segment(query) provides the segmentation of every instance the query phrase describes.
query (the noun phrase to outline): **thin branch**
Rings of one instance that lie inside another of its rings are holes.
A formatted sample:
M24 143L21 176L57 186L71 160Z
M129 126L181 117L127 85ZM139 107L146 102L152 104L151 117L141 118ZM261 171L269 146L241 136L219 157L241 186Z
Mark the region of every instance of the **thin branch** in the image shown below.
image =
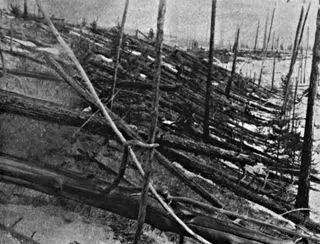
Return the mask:
M205 212L207 214L216 214L217 212L228 216L237 218L254 223L274 229L282 232L288 234L293 235L299 237L307 238L311 240L319 241L320 239L315 237L313 237L303 233L299 233L295 230L293 230L283 227L279 227L281 226L271 224L265 221L235 213L231 211L226 210L217 208L201 202L185 197L174 196L168 195L166 199L169 201L174 201L180 203L189 204L198 209ZM279 214L279 216L283 216L290 213L297 211L304 210L311 210L309 209L301 208L303 209L296 209L288 211L282 214Z
M112 183L105 191L106 196L120 184L121 180L122 180L125 173L126 168L129 161L128 158L128 146L124 146L124 150L122 160L120 165L118 174L117 176Z
M3 53L3 52L0 48L0 54L2 65L2 72L1 76L3 77L6 76L7 73L5 61Z
M21 217L11 225L10 228L13 228L20 222L25 218Z
M213 59L214 41L215 35L214 37L215 32L215 28L216 10L216 6L217 0L212 0L211 19L210 37L209 46L208 68L206 86L205 109L204 121L203 130L203 138L205 142L209 139L209 135L210 131L209 130L210 110L211 95L212 83L211 78L212 80L212 67Z
M233 50L234 55L233 60L231 75L228 81L228 83L225 90L225 94L228 99L230 98L230 92L232 85L232 81L233 83L234 76L236 69L236 62L238 54L238 47L240 32L240 28L238 28L236 33L234 45Z
M164 34L164 27L166 8L166 0L160 0L159 2L157 24L157 32L155 49L156 53L155 68L155 75L154 79L153 84L154 95L152 108L151 112L152 120L149 133L148 143L153 144L155 140L157 128L159 113L160 87L161 77L162 50ZM134 244L138 244L142 232L142 228L145 221L146 210L148 197L149 186L151 178L153 171L153 163L155 151L152 147L149 152L148 162L147 162L143 184L143 187L141 195L139 211L138 218L137 228L134 240Z
M275 12L276 8L274 7L272 14L270 26L268 37L266 45L266 50L267 52L268 48L271 36L272 30L274 19Z
M142 142L138 140L129 140L124 143L125 146L129 146L133 147L136 146L142 148L148 149L152 149L160 146L158 145L160 144L155 143L149 144Z
M287 107L288 100L289 94L289 90L291 82L291 78L296 60L299 51L299 47L301 43L303 36L305 26L309 13L311 4L309 2L309 5L303 21L302 23L304 9L302 6L300 16L297 28L296 33L294 44L291 61L289 71L286 77L286 81L285 92L284 100L282 108L282 114L285 114Z
M99 98L93 86L86 73L73 52L67 44L63 39L53 24L49 17L47 13L44 9L40 1L41 0L35 0L40 10L43 14L45 19L53 34L60 44L65 50L67 55L73 62L80 73L86 85L90 91L92 95L92 99L94 100L96 105L100 108L104 116L112 129L123 145L127 141L116 125L110 116L108 111ZM152 193L164 208L181 226L185 231L197 240L201 242L201 243L210 244L209 242L197 234L188 227L174 212L167 204L157 192L151 183L149 183L149 187ZM138 170L143 177L145 173L142 168L141 164L137 158L131 147L128 147L129 153Z
M309 212L313 209L307 208L299 208L295 209L285 212L279 215L283 216L294 212L303 211L309 211Z
M257 49L258 40L260 25L260 21L258 21L256 33L254 47L254 51L253 49L254 53L256 53Z
M110 108L112 111L113 101L115 96L115 92L117 79L119 66L120 60L121 49L123 38L124 27L126 19L129 2L129 0L126 0L125 6L122 19L121 26L119 32L119 42L117 47L115 65L115 69L113 78L113 82L111 92Z

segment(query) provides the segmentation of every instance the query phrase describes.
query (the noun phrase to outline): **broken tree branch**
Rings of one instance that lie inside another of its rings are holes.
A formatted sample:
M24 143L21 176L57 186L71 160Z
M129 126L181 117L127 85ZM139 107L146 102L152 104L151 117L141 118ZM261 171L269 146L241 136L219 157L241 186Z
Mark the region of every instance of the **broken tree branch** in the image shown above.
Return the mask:
M104 196L104 189L109 187L110 183L96 179L89 179L83 178L83 176L73 172L72 173L53 168L40 167L38 163L29 162L7 155L0 154L0 172L1 170L0 180L9 183L15 184L56 196L60 196L119 214L130 219L136 219L139 207L139 195L140 189L120 186L108 195ZM218 243L259 244L263 243L272 244L276 243L293 244L293 241L280 240L255 231L255 237L242 238L243 234L248 229L242 228L235 229L235 225L229 222L220 220L213 218L195 216L192 220L185 219L188 226L194 231L203 237L209 240L208 244L213 243ZM187 232L181 226L172 216L168 214L157 201L152 198L148 198L148 204L146 216L146 222L152 226L161 230L190 236L194 238L194 236ZM228 230L232 227L232 233ZM29 244L36 244L35 241Z
M41 4L40 0L36 0L36 2L43 15L53 34L60 44L65 50L70 59L71 59L80 73L86 85L90 91L92 95L92 97L95 101L98 106L101 110L104 116L110 125L112 129L122 143L123 144L126 140L123 135L117 127L107 111L104 105L99 98L95 90L86 73L74 54L70 48L60 35L56 28L54 26L48 15ZM150 189L157 199L161 204L169 213L186 231L188 233L196 239L201 242L207 244L211 244L203 238L192 231L174 212L164 201L151 184L149 184ZM132 149L129 146L129 152L140 173L144 176L144 172L141 165Z
M113 82L111 92L110 108L112 111L113 101L115 96L115 92L117 80L119 66L120 60L121 49L123 38L124 27L126 20L127 13L129 2L129 0L126 0L123 14L122 19L121 25L119 29L119 34L118 32L119 38L116 53L115 67L114 70Z
M124 150L122 160L120 165L119 170L117 177L116 177L111 185L104 191L105 195L107 195L119 185L121 181L124 176L127 165L129 161L128 158L128 146L124 146Z

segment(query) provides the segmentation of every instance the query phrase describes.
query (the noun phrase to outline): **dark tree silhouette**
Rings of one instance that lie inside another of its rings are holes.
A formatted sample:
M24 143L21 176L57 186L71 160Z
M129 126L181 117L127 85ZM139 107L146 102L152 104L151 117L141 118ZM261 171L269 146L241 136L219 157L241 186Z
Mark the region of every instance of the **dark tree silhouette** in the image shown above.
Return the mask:
M225 94L228 99L230 98L230 91L232 86L232 82L234 78L234 76L236 69L236 62L238 54L238 47L240 32L240 28L238 28L236 33L235 40L233 48L233 53L234 53L232 69L230 79L229 77L228 83L225 90Z
M209 137L209 128L210 108L210 104L211 98L210 100L211 92L211 86L212 68L213 56L214 42L215 22L216 10L216 6L217 0L212 0L212 6L211 23L210 42L209 53L208 70L206 88L205 109L204 124L203 133L203 137L204 141L207 141Z
M313 128L314 108L314 104L317 92L317 82L319 78L319 70L318 66L320 63L320 7L318 6L317 18L316 23L316 31L314 44L313 51L312 68L310 78L309 90L307 112L306 117L304 139L302 149L301 161L299 183L298 191L296 199L295 208L308 208L309 206L310 175L311 164L312 158L313 136ZM309 216L309 211L304 211L305 218Z
M24 0L24 10L23 17L26 18L28 17L28 5L27 0Z

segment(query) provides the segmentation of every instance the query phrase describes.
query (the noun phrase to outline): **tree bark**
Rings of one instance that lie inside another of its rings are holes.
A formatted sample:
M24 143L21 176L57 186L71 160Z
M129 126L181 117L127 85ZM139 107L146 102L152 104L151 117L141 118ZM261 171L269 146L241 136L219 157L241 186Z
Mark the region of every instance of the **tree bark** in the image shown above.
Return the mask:
M148 141L149 144L153 144L155 141L158 124L159 111L160 89L161 76L162 54L162 50L164 34L164 27L166 8L166 0L160 0L159 2L157 24L157 32L155 49L156 53L155 68L155 74L153 84L153 101L152 108L150 114L152 119L149 132ZM151 179L153 171L153 164L155 149L153 148L148 151L148 159L145 170L145 174L143 180L143 188L141 194L140 205L139 210L137 227L134 240L134 244L138 244L141 236L143 225L145 221L148 196L149 186Z
M226 87L225 94L228 99L230 98L230 93L234 76L236 69L236 64L238 53L238 47L240 31L240 28L238 28L236 33L234 46L233 48L233 52L234 54L232 68L231 75L228 81L228 83Z
M310 174L312 158L313 136L314 109L314 105L317 92L317 84L319 77L320 52L320 7L318 6L317 18L316 23L316 31L313 52L312 67L311 71L309 89L307 110L306 117L304 137L301 156L301 162L299 182L298 192L297 194L295 206L297 208L309 208L309 202ZM309 216L309 211L304 211L305 218Z
M121 25L119 31L119 41L117 47L115 65L115 69L113 79L113 83L111 91L110 109L112 110L113 102L115 94L116 85L118 72L119 64L120 60L121 48L122 44L124 27L126 20L127 13L129 2L129 0L126 0L124 11L123 13Z
M206 86L205 108L204 122L203 131L203 140L205 141L208 139L210 131L209 128L210 112L211 94L212 84L211 86L212 78L212 66L213 60L214 40L215 28L216 10L216 6L217 0L212 0L211 19L210 41L209 46L209 53L207 77Z
M258 21L256 33L254 46L254 50L253 50L255 54L257 52L257 48L259 33L260 25L260 21Z
M27 0L24 0L24 10L23 17L26 18L28 17L28 4Z
M301 13L298 25L293 49L291 62L288 74L287 73L286 79L285 92L284 101L282 109L282 114L284 115L286 112L287 105L289 97L289 90L291 82L291 76L293 72L294 67L299 50L299 47L301 43L303 36L305 26L309 13L311 5L311 3L309 3L307 11L304 18L303 23L302 22L303 12L303 8L302 6Z
M278 51L278 49L274 54L273 61L272 74L271 87L271 91L273 91L274 87L275 76L276 64L276 58Z
M268 28L269 14L267 14L265 25L264 35L263 42L263 49L262 47L263 52L264 52L266 48L267 38L267 32L268 32L267 30Z
M271 36L272 30L274 19L275 12L276 8L274 7L272 14L270 26L269 32L266 45L266 49L265 51L269 50L268 49L269 44Z
M64 197L115 213L131 219L136 219L139 207L139 195L140 189L120 186L111 192L106 196L103 191L110 186L110 183L96 179L89 180L80 175L52 168L38 167L36 162L29 162L7 155L0 154L0 159L0 181L16 184L52 195ZM202 237L208 239L210 242L220 244L224 243L251 244L257 244L261 243L272 244L280 243L287 244L293 244L293 242L277 239L255 231L250 231L250 235L246 234L249 230L237 226L229 222L207 217L192 216L189 220L185 219L188 226ZM185 235L189 236L172 217L168 215L158 202L152 198L148 198L146 213L146 222L157 229Z

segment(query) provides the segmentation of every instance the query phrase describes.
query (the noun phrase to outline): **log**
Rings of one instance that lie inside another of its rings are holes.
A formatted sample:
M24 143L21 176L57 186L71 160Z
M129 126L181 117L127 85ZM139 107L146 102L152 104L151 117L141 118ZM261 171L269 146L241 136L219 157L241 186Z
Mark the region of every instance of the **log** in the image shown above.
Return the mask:
M0 89L0 110L4 112L16 114L28 117L34 119L48 121L60 124L66 125L70 125L80 127L86 122L90 119L90 122L85 124L84 129L100 135L112 135L112 132L110 128L102 119L95 116L91 118L91 114L83 113L80 111L73 110L66 108L54 103L33 98Z
M33 72L27 71L25 71L17 69L8 69L8 68L5 70L7 74L9 74L17 76L32 78L36 79L52 81L61 82L63 82L63 80L58 78L53 74L49 73L39 72L31 71ZM1 68L0 69L1 71L5 71Z
M117 87L120 88L138 89L147 90L151 90L153 86L150 84L139 82L133 82L123 81L117 83ZM181 84L176 84L178 85L160 85L160 90L170 92L175 92L179 90L182 86Z
M289 205L283 206L278 203L278 202L264 197L254 193L246 188L242 187L237 183L229 181L226 176L217 174L217 171L210 170L210 167L206 166L204 167L200 162L193 160L189 157L181 157L181 153L171 153L170 159L175 160L184 167L195 173L203 174L203 176L211 180L220 186L224 186L228 189L233 192L237 195L267 208L279 214L286 213L288 209L292 209L294 207ZM305 226L311 230L320 233L320 225L310 219L305 222ZM300 223L303 221L303 217L296 213L289 213L286 217L296 223ZM181 171L180 167L178 168L168 160L167 162L161 162L170 172L175 171ZM166 152L167 156L169 154Z
M222 171L211 166L207 166L191 157L188 157L182 153L176 150L164 148L160 151L167 155L169 159L173 160L182 166L183 168L179 167L175 164L171 163L169 167L174 168L178 171L182 172L186 169L196 174L200 174L201 176L206 178L219 185L223 186L233 192L237 195L259 204L268 208L280 214L289 210L292 209L292 206L285 204L280 204L279 202L269 198L264 197L260 192L255 193L251 187L247 186L247 187L240 185L235 177L229 176ZM188 175L185 172L184 175Z
M37 162L27 162L21 159L8 155L0 154L0 180L8 183L12 183L56 196L60 196L112 212L134 220L137 216L139 207L139 194L140 189L120 186L109 194L107 196L103 194L104 190L111 185L110 183L96 179L87 179L80 176L73 172L67 172L56 169L37 166ZM249 230L237 226L232 223L212 218L195 216L185 221L190 228L197 233L213 243L235 243L242 244L249 243L256 244L260 243L273 244L277 243L290 244L294 242L290 241L285 241L254 231L250 231L251 236L245 235ZM146 222L157 229L174 233L188 235L172 217L167 214L167 213L156 200L152 198L148 198L148 202L146 216Z
M159 143L160 145L180 150L191 152L197 154L204 155L212 157L216 157L220 159L223 159L227 161L234 162L238 163L244 166L246 164L250 165L254 165L259 162L267 163L265 164L269 165L273 165L274 162L265 158L261 156L252 155L248 155L243 153L230 150L226 150L221 148L206 144L201 142L183 138L173 135L165 135L161 137Z
M83 129L102 136L110 135L114 135L113 131L110 128L101 118L95 117L91 118L91 114L87 114L68 109L53 103L31 98L11 92L0 90L0 111L17 114L39 120L44 120L54 122L60 124L81 127L85 123ZM194 191L212 204L217 207L222 207L222 204L219 202L210 194L206 190L192 182L188 182L184 176L180 172L172 172ZM121 129L128 133L127 135L133 138L135 137L134 133L130 132L127 126L122 123L119 119L115 121L121 125Z
M54 103L28 97L18 94L6 91L0 89L0 111L22 115L33 119L49 121L63 125L67 125L80 127L82 125L91 117L91 115L68 109ZM156 157L159 163L165 167L170 172L181 180L194 191L212 204L212 205L221 208L221 203L216 202L215 198L204 189L193 183L186 181L187 177L185 177L183 173L173 166L171 162L159 152L156 150ZM102 118L94 117L82 128L86 131L103 136L114 134L105 121ZM279 213L283 213L287 210L283 208L277 210L273 209L271 203L260 201L264 198L256 198L251 191L245 190L241 196L245 197L254 202L256 202ZM128 137L137 139L138 136L126 126L122 120L117 118L114 114L112 114L119 124L121 129ZM305 224L311 229L320 232L320 228L316 223L309 221ZM302 221L301 217L294 213L287 216L291 220L298 222ZM235 193L239 193L239 185L234 183L227 188ZM225 178L221 177L217 183L224 185L229 182Z

